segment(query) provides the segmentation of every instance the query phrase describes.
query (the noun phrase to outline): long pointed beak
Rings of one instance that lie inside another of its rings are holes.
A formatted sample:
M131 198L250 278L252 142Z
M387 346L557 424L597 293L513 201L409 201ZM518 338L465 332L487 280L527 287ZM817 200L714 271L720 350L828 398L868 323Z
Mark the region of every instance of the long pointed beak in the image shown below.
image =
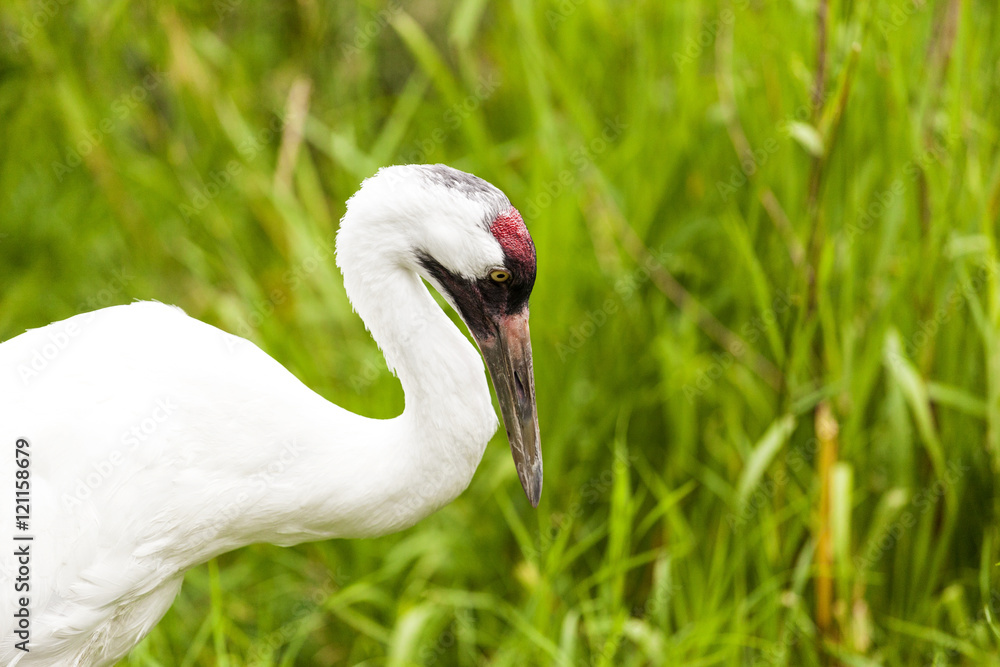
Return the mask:
M526 305L519 313L501 317L498 323L497 336L486 339L477 338L496 391L513 458L521 484L532 506L537 507L541 494L543 477L542 458L536 407L528 315L528 309Z

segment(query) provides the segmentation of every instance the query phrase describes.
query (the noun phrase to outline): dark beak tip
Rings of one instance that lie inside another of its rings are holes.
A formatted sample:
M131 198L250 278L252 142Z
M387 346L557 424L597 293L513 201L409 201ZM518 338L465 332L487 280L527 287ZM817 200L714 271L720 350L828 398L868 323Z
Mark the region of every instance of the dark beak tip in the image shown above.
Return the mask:
M528 497L530 503L533 508L537 509L538 505L539 505L542 488L542 486L540 478L534 487L529 494Z
M543 481L542 471L540 461L529 471L525 472L518 468L518 475L523 489L532 507L537 508L539 504L542 491Z

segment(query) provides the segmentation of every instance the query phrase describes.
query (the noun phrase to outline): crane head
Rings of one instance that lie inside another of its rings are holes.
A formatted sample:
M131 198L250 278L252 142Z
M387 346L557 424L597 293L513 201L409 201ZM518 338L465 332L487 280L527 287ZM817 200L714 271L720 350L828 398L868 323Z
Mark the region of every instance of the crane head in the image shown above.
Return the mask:
M537 507L541 494L543 473L536 405L529 326L529 298L534 284L536 269L535 247L521 216L502 192L482 179L443 165L413 166L436 194L435 222L421 230L416 257L422 273L454 307L468 327L485 360L498 400L519 480L532 506ZM442 219L442 208L447 209L446 219Z

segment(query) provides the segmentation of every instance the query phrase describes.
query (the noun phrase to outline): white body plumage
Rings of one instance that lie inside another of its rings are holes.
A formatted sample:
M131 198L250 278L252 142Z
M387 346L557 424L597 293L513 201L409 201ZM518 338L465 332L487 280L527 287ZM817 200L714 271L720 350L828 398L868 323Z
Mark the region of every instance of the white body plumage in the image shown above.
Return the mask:
M413 166L382 170L350 202L338 236L338 256L349 297L404 386L406 408L397 419L375 420L350 413L320 397L254 344L191 318L179 309L150 301L108 308L27 332L0 345L0 440L5 446L2 482L9 490L14 479L13 446L20 437L29 443L30 521L22 536L30 536L30 652L21 651L11 627L19 603L12 591L20 563L7 546L0 563L0 663L7 665L103 665L120 658L151 629L171 605L186 570L226 551L259 541L287 545L324 538L374 536L406 528L455 498L467 487L497 424L479 354L436 304L419 278L427 273L413 260L414 247L457 274L475 280L505 261L502 247L480 222L495 212L486 204ZM0 519L11 526L16 512L11 491L0 494Z

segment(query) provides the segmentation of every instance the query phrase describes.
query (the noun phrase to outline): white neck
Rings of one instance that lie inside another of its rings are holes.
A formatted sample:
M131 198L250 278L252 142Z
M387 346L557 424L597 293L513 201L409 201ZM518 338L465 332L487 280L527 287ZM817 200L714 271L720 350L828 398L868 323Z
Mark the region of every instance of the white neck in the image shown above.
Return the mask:
M214 509L206 524L203 506L191 507L193 535L183 543L181 568L251 542L268 542L284 545L325 538L374 536L404 529L453 500L468 486L498 423L480 354L434 301L418 274L413 249L432 242L446 215L482 216L464 209L470 201L458 198L443 206L441 193L404 197L405 181L389 194L374 188L363 189L350 201L337 236L337 257L348 298L381 349L391 370L398 375L405 394L405 411L395 419L377 420L351 414L311 391L276 363L265 367L257 361L230 370L234 385L274 387L266 410L260 410L259 396L225 408L227 417L212 422L227 425L234 423L233 414L242 414L242 438L259 444L242 450L249 455L236 461L223 449L204 451L208 468L229 473L225 480L215 476L214 485L232 511ZM276 466L279 472L261 481L260 471ZM219 432L216 440L234 439L232 432ZM191 543L205 545L201 551L191 552ZM204 397L208 405L218 397Z
M404 390L405 410L394 422L401 430L398 436L401 440L390 443L397 455L413 453L438 479L425 481L423 487L460 484L454 493L444 493L439 499L443 505L467 486L489 440L497 428L497 418L491 400L483 363L477 350L456 327L431 296L419 276L409 269L399 266L379 269L377 278L369 268L379 264L362 260L343 267L349 298L382 351L390 368L398 377ZM368 273L357 280L349 273L362 262Z
M215 511L207 529L200 524L197 536L185 541L180 569L251 542L268 542L286 546L307 541L337 537L366 537L390 533L410 526L454 499L467 487L498 424L483 366L477 350L450 321L413 270L386 260L376 245L367 242L369 229L351 228L346 217L338 241L338 256L348 296L403 385L406 406L400 416L387 420L368 419L345 411L302 385L276 363L273 368L281 383L294 382L293 390L276 392L276 402L263 412L256 406L244 421L251 425L245 437L266 440L250 450L267 453L265 459L238 462L221 460L214 467L232 472L230 497L245 498ZM260 470L277 462L279 471L261 480ZM256 365L254 383L264 382ZM192 542L204 545L203 550L191 551Z
M372 223L347 213L342 223L337 244L337 257L349 299L383 353L390 369L398 376L405 394L404 414L387 422L365 420L362 441L350 444L371 463L364 475L371 476L361 504L369 520L364 530L382 534L409 526L452 500L467 487L498 424L483 364L478 352L436 303L413 268L399 259L410 255L402 226L391 220Z

